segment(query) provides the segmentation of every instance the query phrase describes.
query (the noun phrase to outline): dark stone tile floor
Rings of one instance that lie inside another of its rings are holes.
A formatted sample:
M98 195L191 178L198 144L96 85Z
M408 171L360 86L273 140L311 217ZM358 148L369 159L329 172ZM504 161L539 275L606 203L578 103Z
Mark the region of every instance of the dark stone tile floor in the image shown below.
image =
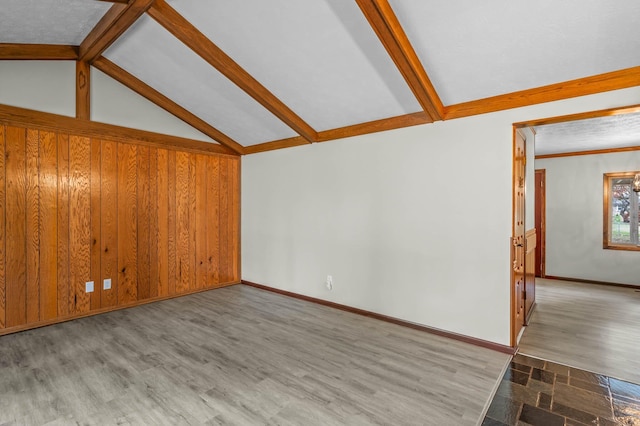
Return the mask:
M577 426L588 425L611 426L640 426L640 385L627 382L548 361L517 354L506 371L482 424L484 426Z

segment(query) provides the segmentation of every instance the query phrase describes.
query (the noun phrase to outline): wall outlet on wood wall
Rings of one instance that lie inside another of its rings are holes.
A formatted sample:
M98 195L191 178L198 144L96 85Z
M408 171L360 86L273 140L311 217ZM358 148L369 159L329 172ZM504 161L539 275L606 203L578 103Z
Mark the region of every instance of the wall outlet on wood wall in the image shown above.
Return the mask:
M86 293L90 293L94 291L94 283L93 281L89 281L87 282L86 283L86 290L85 288Z

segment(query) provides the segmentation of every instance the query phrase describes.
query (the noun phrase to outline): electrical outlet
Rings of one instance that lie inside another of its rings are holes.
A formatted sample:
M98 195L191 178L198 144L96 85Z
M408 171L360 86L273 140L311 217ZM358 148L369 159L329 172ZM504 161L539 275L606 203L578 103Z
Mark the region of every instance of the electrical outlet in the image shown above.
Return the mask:
M328 275L326 279L326 285L327 289L331 291L333 288L333 280L331 275Z
M103 284L103 289L106 290L110 290L111 288L112 283L110 278L106 278L108 279L104 279Z
M94 283L93 281L89 281L87 282L86 283L86 287L85 289L86 293L90 293L94 291Z

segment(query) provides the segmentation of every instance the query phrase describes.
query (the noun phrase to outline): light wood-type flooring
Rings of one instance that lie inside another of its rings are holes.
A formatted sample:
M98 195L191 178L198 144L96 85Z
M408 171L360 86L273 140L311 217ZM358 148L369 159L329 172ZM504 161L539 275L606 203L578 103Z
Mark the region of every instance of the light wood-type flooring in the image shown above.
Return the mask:
M536 278L536 307L529 325L525 331L519 345L521 353L549 360L635 383L640 384L640 292L633 289Z
M122 424L192 424L355 425L374 424L397 425L476 425L510 357L494 351L242 285L238 285L6 336L0 337L0 424L84 424L99 425Z

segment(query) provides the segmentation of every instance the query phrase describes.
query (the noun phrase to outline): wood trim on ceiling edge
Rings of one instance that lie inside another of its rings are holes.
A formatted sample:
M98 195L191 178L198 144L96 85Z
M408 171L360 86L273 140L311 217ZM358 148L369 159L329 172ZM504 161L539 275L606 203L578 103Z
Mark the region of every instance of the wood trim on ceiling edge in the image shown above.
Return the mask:
M212 143L174 136L91 121L78 119L71 117L0 104L0 121L9 125L13 125L51 130L68 132L76 135L153 146L161 148L189 151L204 153L236 156L238 155L225 147L216 143Z
M446 106L444 119L447 120L500 111L571 98L590 95L603 92L633 87L640 85L640 66L548 85L467 102Z
M39 44L1 43L0 43L0 60L77 60L79 55L79 46L63 45Z
M391 130L430 123L431 119L426 112L417 112L403 115L339 128L318 132L318 142L326 142L351 137ZM307 140L301 137L295 137L284 139L245 147L245 154L252 154L274 150L304 145L308 144Z
M241 283L248 286L317 304L371 318L413 329L444 337L511 355L515 354L517 347L512 347L452 332L407 321L361 309L291 292L244 280L241 280Z
M549 154L537 155L533 158L536 160L546 159L567 157L587 155L609 154L616 153L636 151L640 150L640 146L634 146L630 147L613 148L596 150L582 151L577 151L561 153Z
M217 289L231 286L241 284L240 280L227 283L219 284L214 287L190 290L186 292L178 294L163 296L159 296L122 305L106 307L82 313L69 315L49 320L45 320L29 324L25 324L18 326L2 329L0 329L0 336L6 335L47 326L105 313L131 308L156 302L190 295L207 291L217 290Z

